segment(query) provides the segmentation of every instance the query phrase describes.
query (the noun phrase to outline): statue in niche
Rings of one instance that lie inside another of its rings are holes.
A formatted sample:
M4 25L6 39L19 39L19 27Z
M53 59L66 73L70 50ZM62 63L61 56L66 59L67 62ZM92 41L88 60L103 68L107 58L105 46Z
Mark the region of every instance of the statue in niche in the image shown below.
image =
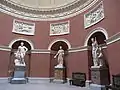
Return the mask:
M99 66L103 66L104 62L103 64L103 57L102 59L103 56L102 49L99 45L97 53L98 58Z
M92 51L93 63L94 65L92 66L103 66L103 60L102 59L103 55L101 50L103 49L99 46L98 45L96 38L95 39L93 38L91 39L92 43Z
M25 47L23 42L19 43L21 44L18 48L16 53L15 54L16 59L15 60L15 65L25 65L24 56L25 58L26 53L28 50L29 49Z
M63 64L64 56L64 49L63 51L62 46L58 47L60 48L54 57L54 58L58 57L57 61L58 59L58 64L54 67L57 68L63 68Z

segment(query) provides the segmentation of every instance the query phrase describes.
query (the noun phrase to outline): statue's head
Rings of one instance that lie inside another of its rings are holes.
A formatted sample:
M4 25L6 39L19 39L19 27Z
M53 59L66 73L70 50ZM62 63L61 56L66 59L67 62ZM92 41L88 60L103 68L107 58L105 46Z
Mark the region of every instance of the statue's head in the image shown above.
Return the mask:
M102 47L100 45L99 48L100 52L102 49Z
M91 41L94 42L94 38L91 38Z
M60 46L60 49L62 49L62 46Z
M25 45L23 44L25 43L21 42L21 46Z

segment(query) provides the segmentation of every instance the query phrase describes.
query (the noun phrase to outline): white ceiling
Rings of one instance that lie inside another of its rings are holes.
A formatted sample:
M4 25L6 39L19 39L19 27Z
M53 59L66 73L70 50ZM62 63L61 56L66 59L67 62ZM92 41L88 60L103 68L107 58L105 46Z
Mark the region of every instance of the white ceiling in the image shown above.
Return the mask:
M28 7L37 8L50 8L63 6L67 4L72 3L74 1L78 1L76 0L8 0L6 1L11 1L17 4L23 5Z

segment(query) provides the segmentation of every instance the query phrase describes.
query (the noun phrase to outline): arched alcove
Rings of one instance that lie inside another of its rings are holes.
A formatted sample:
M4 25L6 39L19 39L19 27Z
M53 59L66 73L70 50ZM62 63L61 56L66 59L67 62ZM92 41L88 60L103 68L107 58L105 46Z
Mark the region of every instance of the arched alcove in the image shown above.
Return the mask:
M25 71L26 75L25 73L26 77L29 77L30 75L30 64L31 52L30 54L31 49L32 49L30 44L26 41L22 40L16 40L15 42L11 44L11 49L10 58L9 69L10 73L9 76L12 77L14 72L15 64L14 66L15 54L14 53L16 52L21 43L22 42L23 42L25 47L28 48L28 52L27 50L24 60L25 58L26 69L26 73Z
M20 41L16 41L14 44L13 42L12 49L18 49L18 47L19 47L21 42L23 42L25 44L23 45L27 47L30 52L31 48L31 47L29 43L25 41L21 40L18 40Z
M54 77L54 68L58 63L57 62L57 58L55 59L54 57L57 52L60 48L60 46L62 46L62 50L63 48L65 54L64 55L64 60L65 74L65 79L67 79L67 60L68 50L68 46L66 42L62 41L58 41L54 43L53 43L50 49L51 50L50 57L50 77Z
M68 50L68 46L65 42L61 41L57 41L59 42L56 42L52 45L51 50L58 51L60 46L62 46L63 50L66 50L64 51Z
M89 39L87 43L88 46L91 46L92 45L91 38L96 38L97 41L99 45L101 44L105 44L106 42L105 43L106 38L104 34L101 32L97 32L93 34Z
M91 66L93 66L93 62L92 53L92 43L91 39L93 38L96 39L96 40L98 44L98 45L102 47L102 51L103 57L102 58L105 65L108 69L108 79L109 81L107 82L110 82L109 71L109 67L107 55L107 46L105 41L106 39L106 37L103 32L98 31L98 32L93 33L89 38L87 44L88 47L89 45L88 56L88 65L89 69L88 67L89 71L89 78L91 81Z
M94 29L89 32L85 39L85 41L84 46L88 46L88 41L89 43L88 39L89 41L91 37L93 37L97 36L97 37L99 36L94 34L97 33L98 33L98 32L102 34L100 35L104 35L102 36L106 38L104 39L108 39L108 35L107 31L103 28L102 27L98 27Z

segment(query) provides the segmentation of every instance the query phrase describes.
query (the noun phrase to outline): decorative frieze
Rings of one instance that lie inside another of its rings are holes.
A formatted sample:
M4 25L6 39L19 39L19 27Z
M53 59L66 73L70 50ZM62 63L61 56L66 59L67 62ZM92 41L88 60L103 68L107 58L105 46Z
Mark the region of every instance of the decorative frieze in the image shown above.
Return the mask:
M12 32L20 34L30 35L34 35L35 31L35 23L29 22L27 22L19 20L14 19L13 24L13 28Z
M65 22L55 23L50 24L50 35L60 35L69 34L70 33L69 28L69 21Z
M104 13L103 2L100 2L96 7L89 12L84 15L84 27L87 28L97 23L103 19L104 19Z

